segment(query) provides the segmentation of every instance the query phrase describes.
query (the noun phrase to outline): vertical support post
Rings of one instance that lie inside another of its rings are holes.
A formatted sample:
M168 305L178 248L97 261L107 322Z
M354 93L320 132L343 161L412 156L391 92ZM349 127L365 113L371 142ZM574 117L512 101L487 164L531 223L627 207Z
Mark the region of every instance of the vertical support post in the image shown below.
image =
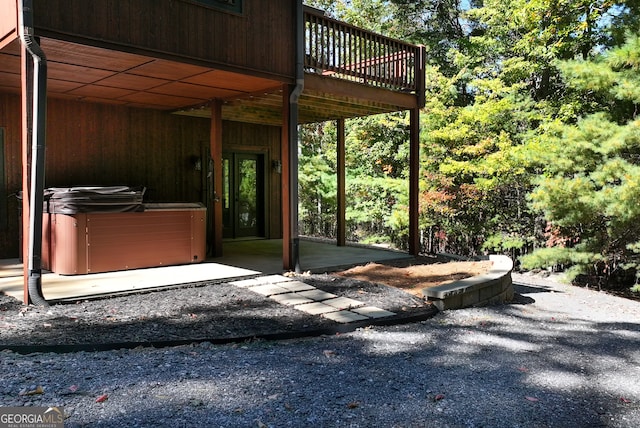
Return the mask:
M418 57L415 65L416 81L416 94L418 98L418 107L421 108L425 107L426 103L426 76L425 71L426 55L426 47L421 45L418 51Z
M209 242L212 254L215 257L222 256L223 248L223 207L221 201L221 195L223 194L222 141L222 102L214 99L211 103L210 145L210 152L213 163L213 170L208 172L213 175L212 213L208 213L209 218L208 224L213 230L213 242Z
M288 240L284 241L283 245L290 244L288 259L284 259L283 251L283 268L288 269L293 268L297 274L301 272L300 264L299 243L300 245L298 222L298 132L299 110L299 100L304 88L304 8L302 0L296 0L295 14L296 66L295 72L297 85L287 88L288 99L283 103L288 103L286 108L287 114L283 126L288 128L287 138L288 164L287 174L283 173L283 177L288 177L288 218L289 224L287 229L289 230Z
M416 256L420 253L419 228L419 183L420 155L419 126L420 108L414 108L410 110L410 131L409 182L409 254Z
M345 119L338 119L336 124L337 128L337 246L346 246L346 160L345 127Z
M30 188L31 154L30 147L31 139L33 100L33 64L27 51L25 46L21 44L21 81L22 113L21 111L22 125L21 139L22 147L22 241L23 279L23 303L29 304L29 293L28 289L29 267L28 260L29 256L30 216Z
M288 242L289 248L287 261L283 259L283 265L284 269L293 270L297 273L301 272L299 254L298 198L298 106L297 101L292 103L291 98L296 98L296 93L300 90L298 86L292 86L289 95L287 110L288 116L286 120L286 124L288 128L287 137L287 172L282 174L284 179L288 179L287 193L288 195Z
M283 85L282 112L281 151L282 169L281 173L282 217L282 235L283 270L290 270L294 268L291 252L290 241L291 243L291 228L292 216L290 210L290 190L289 173L290 169L289 160L289 139L289 121L290 99L289 95L292 89L290 85Z

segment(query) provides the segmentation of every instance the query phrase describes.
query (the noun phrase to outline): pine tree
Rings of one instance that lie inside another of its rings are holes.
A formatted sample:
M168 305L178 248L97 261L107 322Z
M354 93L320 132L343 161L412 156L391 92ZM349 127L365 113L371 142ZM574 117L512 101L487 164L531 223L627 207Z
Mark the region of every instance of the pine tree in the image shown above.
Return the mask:
M602 283L626 274L625 268L634 268L640 259L640 205L637 198L640 191L640 119L637 114L640 103L640 38L633 34L622 47L607 52L590 61L570 61L559 64L568 85L582 95L588 110L595 110L573 124L556 124L529 145L529 154L541 167L543 172L536 182L536 187L531 196L532 206L543 214L549 223L549 234L553 239L548 248L541 249L523 259L523 264L530 268L563 264L572 265L572 275L587 275Z

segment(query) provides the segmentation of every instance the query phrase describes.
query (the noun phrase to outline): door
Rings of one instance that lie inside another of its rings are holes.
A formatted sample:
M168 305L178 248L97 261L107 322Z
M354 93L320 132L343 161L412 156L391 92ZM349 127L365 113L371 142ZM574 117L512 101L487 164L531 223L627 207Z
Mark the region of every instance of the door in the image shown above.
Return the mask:
M224 153L223 159L223 225L225 238L259 237L265 237L265 174L264 155L253 153Z

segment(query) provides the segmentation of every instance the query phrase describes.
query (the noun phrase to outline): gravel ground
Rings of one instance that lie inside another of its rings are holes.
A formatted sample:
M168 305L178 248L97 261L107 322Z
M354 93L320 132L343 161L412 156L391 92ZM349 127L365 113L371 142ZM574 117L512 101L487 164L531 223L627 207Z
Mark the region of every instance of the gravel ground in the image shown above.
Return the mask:
M18 350L23 353L51 348L58 351L108 349L152 344L161 345L207 340L217 343L228 341L243 341L254 338L269 338L318 334L343 330L349 328L326 318L306 313L276 302L252 291L226 283L202 283L189 286L146 293L139 293L97 300L86 300L46 307L25 306L13 298L0 295L0 349ZM316 288L339 296L349 298L396 313L398 318L424 319L436 313L438 309L419 298L396 288L351 279L322 274L299 276L295 279L303 281Z
M0 404L18 406L64 406L67 427L183 427L200 426L223 427L583 427L640 427L640 303L593 291L514 274L517 284L515 302L506 305L442 312L427 321L391 326L364 327L349 333L282 341L257 340L244 343L217 345L206 343L156 349L147 347L96 352L18 354L7 350L0 354Z

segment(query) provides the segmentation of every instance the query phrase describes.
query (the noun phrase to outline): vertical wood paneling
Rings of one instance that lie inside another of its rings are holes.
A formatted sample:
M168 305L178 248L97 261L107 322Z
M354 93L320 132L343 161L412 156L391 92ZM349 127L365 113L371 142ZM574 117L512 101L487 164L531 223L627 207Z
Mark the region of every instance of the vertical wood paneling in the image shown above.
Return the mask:
M278 238L282 237L281 214L281 175L273 171L270 164L274 160L279 160L283 162L281 155L281 127L246 124L235 122L224 122L223 131L224 151L264 153L266 157L266 174L268 190L268 214L267 235L271 238Z
M20 96L11 94L0 94L0 127L4 127L5 133L4 150L6 182L6 194L13 194L22 188L21 137ZM20 227L18 219L18 200L14 197L9 197L7 205L7 219L8 229L3 229L0 235L0 257L18 257L18 240Z
M225 12L180 0L143 0L129 1L107 0L34 0L34 15L37 31L56 33L117 44L131 48L161 52L179 57L194 58L291 78L295 76L295 45L294 2L290 0L244 0L244 13L240 15Z
M48 99L45 183L46 187L61 187L81 185L143 185L148 187L146 201L169 202L199 202L202 198L202 171L196 171L191 159L201 156L202 141L209 141L210 123L208 119L179 116L153 110L132 109L113 105L86 103L55 99ZM281 237L280 214L280 175L271 169L271 160L280 160L280 128L224 121L222 126L224 150L261 152L266 155L269 192L269 237ZM7 184L7 192L12 193L21 189L20 96L0 93L0 126L5 128L5 149ZM9 225L15 225L0 235L0 258L18 257L18 205L14 197L8 204Z

